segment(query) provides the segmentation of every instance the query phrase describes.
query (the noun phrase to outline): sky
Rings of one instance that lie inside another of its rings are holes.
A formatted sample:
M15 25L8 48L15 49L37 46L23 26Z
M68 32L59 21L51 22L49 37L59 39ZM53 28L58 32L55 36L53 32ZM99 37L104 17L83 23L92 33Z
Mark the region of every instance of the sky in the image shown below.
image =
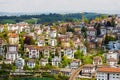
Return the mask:
M105 13L115 13L120 14L120 0L0 0L0 12L13 12L11 13L18 12L33 13L69 13L84 12L90 12Z

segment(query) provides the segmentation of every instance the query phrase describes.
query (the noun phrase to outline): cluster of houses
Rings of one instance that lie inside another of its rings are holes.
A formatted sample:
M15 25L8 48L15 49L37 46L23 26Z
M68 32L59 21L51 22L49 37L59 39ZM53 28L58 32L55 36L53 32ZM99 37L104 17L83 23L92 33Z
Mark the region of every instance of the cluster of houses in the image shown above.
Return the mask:
M99 23L103 25L100 28L100 33L101 34L97 35L97 29L96 29L93 27L87 27L87 36L88 46L89 46L88 48L92 49L96 49L96 47L101 47L107 52L103 53L103 57L97 56L93 57L93 64L87 64L82 67L82 69L79 74L80 74L79 77L84 78L82 77L86 78L90 77L89 78L93 76L96 77L97 80L120 80L120 68L119 64L120 58L120 39L119 41L120 37L119 38L120 34L120 18L116 17L115 21L116 25L117 26L111 27L113 26L107 26L107 27L101 23L105 21L99 22ZM115 41L109 41L108 44L103 44L103 40L104 40L106 35L107 35L111 36L115 38ZM103 60L104 58L105 62L103 62ZM107 19L112 19L110 18L109 18Z
M62 23L58 25L46 25L38 24L32 25L23 22L14 24L0 25L0 30L1 34L5 29L9 30L7 35L8 39L6 41L4 38L0 38L0 53L4 58L4 63L6 64L10 64L15 63L15 66L19 69L23 69L26 64L31 69L35 68L36 64L38 64L35 59L39 60L39 65L41 66L45 66L48 64L59 68L61 64L62 60L62 57L65 56L72 61L64 68L62 68L59 70L52 70L51 73L54 74L62 72L64 75L68 75L70 76L73 70L78 68L82 63L83 62L79 59L75 59L75 57L74 53L78 50L82 51L85 57L86 54L87 56L87 51L88 47L91 51L91 49L102 48L107 52L102 55L103 56L97 56L93 57L93 63L91 64L85 64L79 74L82 76L89 77L96 76L97 80L119 80L120 78L120 68L118 64L120 61L120 40L119 42L120 36L120 18L116 17L115 20L115 26L105 26L106 20L99 21L97 22L94 19L90 24L86 24L83 22L79 23L72 23L68 22L66 23ZM23 33L22 38L24 39L29 36L34 40L35 40L35 44L33 45L28 44L24 43L23 52L21 56L20 49L21 45L20 40L20 34ZM115 41L109 41L108 44L102 44L105 39L106 35L109 35L115 38ZM98 30L93 26L97 23L98 23L100 24L99 30L100 32L98 36ZM82 27L86 28L86 36L83 36ZM112 17L107 18L107 21L108 21L112 19ZM87 45L84 44L85 40L87 43ZM103 64L103 59L105 59L105 61ZM72 29L72 31L69 30Z
M79 67L81 64L81 60L79 59L75 59L74 56L75 51L79 49L77 48L80 47L80 50L85 54L87 54L87 50L86 46L82 43L80 38L77 34L82 32L81 31L80 26L76 26L79 24L66 23L57 26L57 27L53 25L51 26L38 24L33 25L23 22L20 23L3 25L0 26L1 30L1 33L5 31L3 30L7 30L7 36L5 36L9 39L5 40L4 38L0 38L0 56L1 54L4 58L4 63L7 64L11 64L15 63L15 66L19 69L23 69L25 65L32 69L35 68L36 64L36 59L39 60L39 65L42 66L46 66L46 64L51 64L52 66L59 67L61 63L63 55L64 56L65 56L69 59L71 59L71 61L68 65L67 67L71 69L75 69ZM34 45L30 45L26 43L24 43L24 47L24 51L22 51L22 56L20 52L21 45L22 45L20 41L21 35L22 32L23 43L26 37L30 36L31 37L35 40L35 44ZM75 33L78 33L75 35L74 36L74 32L68 32L67 29L69 26L73 26ZM49 58L51 57L51 59L49 62ZM28 58L27 60L24 58ZM52 54L52 58L51 56Z

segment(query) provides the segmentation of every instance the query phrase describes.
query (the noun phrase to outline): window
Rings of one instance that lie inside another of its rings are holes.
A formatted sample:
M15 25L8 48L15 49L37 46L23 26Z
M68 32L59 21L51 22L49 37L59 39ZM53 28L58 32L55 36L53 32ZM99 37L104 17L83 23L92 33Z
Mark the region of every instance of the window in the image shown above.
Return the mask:
M37 52L35 51L35 50L31 52L33 53Z
M13 47L11 47L10 45L9 50L9 51L13 52L16 51L16 47L11 46Z

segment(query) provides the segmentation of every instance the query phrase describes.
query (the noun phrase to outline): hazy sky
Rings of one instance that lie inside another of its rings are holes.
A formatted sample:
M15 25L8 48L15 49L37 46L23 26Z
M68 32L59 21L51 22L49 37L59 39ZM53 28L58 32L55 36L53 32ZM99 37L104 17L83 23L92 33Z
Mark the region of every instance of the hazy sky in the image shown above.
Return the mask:
M51 12L59 12L57 13L62 12L91 12L106 13L120 13L120 0L0 0L0 12L33 12L31 13L36 12L34 13L38 12L42 13Z

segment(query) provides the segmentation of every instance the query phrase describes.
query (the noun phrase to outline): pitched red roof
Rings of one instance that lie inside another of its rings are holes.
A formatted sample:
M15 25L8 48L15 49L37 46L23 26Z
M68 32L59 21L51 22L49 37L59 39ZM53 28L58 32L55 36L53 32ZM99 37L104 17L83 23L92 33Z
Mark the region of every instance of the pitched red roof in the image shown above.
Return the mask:
M116 73L120 73L120 68L98 68L98 70L96 71L101 72L111 72Z

